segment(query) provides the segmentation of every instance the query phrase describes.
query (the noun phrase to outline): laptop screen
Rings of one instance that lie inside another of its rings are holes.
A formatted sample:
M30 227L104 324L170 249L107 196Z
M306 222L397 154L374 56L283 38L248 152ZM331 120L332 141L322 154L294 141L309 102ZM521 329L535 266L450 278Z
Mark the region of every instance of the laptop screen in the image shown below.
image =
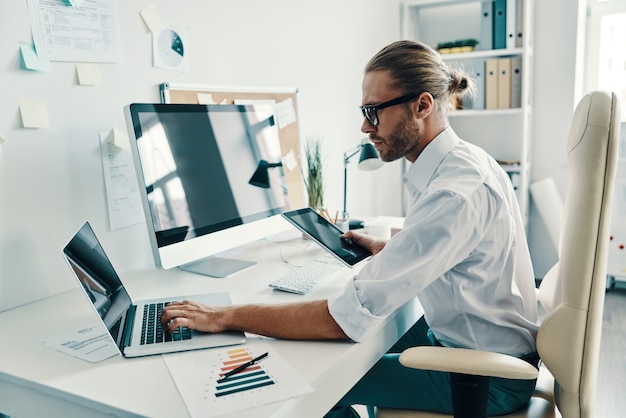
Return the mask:
M103 321L119 348L123 345L122 331L128 311L132 304L131 299L122 284L109 259L87 221L76 233L64 248L63 253L68 263L96 311Z

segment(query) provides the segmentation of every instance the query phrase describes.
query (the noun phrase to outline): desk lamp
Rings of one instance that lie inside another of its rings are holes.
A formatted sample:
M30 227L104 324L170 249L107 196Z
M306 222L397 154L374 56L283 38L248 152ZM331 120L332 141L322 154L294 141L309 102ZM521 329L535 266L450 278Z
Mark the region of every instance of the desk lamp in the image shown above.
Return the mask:
M257 168L249 181L251 185L263 188L270 188L270 184L268 170L270 168L278 167L282 166L282 162L270 163L265 160L260 160Z
M343 219L349 219L349 214L347 211L347 167L350 160L352 158L358 153L360 153L359 160L357 167L361 170L369 171L377 169L383 165L376 150L368 138L363 138L360 144L353 149L347 151L343 153L344 165L344 184L343 207ZM356 220L349 220L349 229L356 229L364 227L362 221Z

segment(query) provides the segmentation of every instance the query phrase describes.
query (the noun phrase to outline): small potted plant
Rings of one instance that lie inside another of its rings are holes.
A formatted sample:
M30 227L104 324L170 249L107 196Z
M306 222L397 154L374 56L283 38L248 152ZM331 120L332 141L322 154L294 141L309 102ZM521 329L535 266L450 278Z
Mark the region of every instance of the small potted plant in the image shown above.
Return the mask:
M320 211L324 207L323 172L322 149L321 140L318 138L308 138L305 144L305 154L307 165L307 170L304 176L305 183L308 196L308 202L309 206Z

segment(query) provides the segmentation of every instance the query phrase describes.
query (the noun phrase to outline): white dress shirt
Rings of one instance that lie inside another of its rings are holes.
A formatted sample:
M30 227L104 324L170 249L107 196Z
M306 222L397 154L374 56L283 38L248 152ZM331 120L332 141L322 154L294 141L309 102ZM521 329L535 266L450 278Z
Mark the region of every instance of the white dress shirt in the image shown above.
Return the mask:
M518 204L509 177L493 158L480 148L458 138L450 126L440 134L427 146L407 172L403 180L411 196L412 202L402 230L390 239L383 250L371 259L342 291L332 296L328 302L330 313L345 333L354 341L360 341L388 315L416 296L425 310L425 319L441 345L485 350L518 356L534 352L536 335L538 331L534 276Z

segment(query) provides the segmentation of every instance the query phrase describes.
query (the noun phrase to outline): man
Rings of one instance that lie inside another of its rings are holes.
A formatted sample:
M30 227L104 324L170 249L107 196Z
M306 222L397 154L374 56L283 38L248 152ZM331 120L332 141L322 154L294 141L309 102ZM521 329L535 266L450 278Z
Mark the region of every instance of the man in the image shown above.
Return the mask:
M382 49L366 66L363 82L362 110L364 119L361 130L368 135L384 161L393 161L403 157L412 163L403 180L411 195L412 201L403 229L387 242L351 232L347 236L370 249L375 255L342 291L327 300L281 305L249 305L215 308L192 302L181 302L167 307L162 318L163 327L171 331L180 326L211 332L235 329L278 338L303 339L349 339L359 342L388 315L413 298L418 297L426 314L353 388L327 416L359 416L348 406L355 403L451 413L449 376L445 373L404 368L398 361L398 353L411 346L428 344L486 350L522 357L536 364L535 340L538 327L533 273L520 212L508 176L494 160L482 150L458 138L448 124L447 110L457 98L472 92L473 82L459 71L448 67L434 50L420 43L409 41L398 41ZM506 414L526 404L534 388L534 382L491 379L488 414Z

